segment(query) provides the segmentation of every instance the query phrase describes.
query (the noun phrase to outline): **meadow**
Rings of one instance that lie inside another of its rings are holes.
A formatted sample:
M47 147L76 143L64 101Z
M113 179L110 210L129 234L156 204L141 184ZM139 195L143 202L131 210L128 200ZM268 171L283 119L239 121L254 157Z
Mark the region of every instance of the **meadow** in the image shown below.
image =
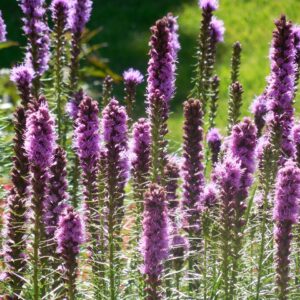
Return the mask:
M141 2L136 0L124 1L70 0L22 0L0 3L0 205L1 209L0 268L0 300L55 300L192 299L257 300L261 299L300 300L300 125L299 116L300 40L300 3L293 1L218 0Z

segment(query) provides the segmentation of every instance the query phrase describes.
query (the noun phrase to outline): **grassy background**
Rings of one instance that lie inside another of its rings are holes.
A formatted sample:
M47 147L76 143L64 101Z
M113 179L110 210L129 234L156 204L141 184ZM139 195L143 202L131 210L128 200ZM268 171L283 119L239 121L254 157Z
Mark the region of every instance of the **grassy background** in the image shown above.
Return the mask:
M146 74L149 33L149 27L159 18L170 11L179 16L180 32L180 40L182 47L179 57L179 62L176 97L173 102L173 109L174 113L170 122L171 134L179 144L181 134L180 125L182 121L181 112L182 103L185 99L191 86L191 78L193 74L194 55L201 14L196 0L162 0L158 1L136 0L112 0L108 1L100 0L94 0L94 9L89 28L96 28L103 25L103 31L95 38L95 42L107 42L107 47L101 50L101 55L109 60L111 68L118 73L129 67L136 67ZM294 23L300 22L300 0L220 0L220 8L216 15L224 21L226 26L225 43L218 46L217 68L216 72L221 78L221 89L220 106L217 123L221 128L225 127L227 115L227 94L230 72L231 44L239 39L243 46L241 74L241 81L245 88L243 114L248 114L250 104L253 98L263 90L265 85L265 78L269 71L268 50L272 36L273 22L281 13L285 13ZM0 1L0 7L8 24L9 38L18 41L24 46L24 39L21 34L21 15L16 0ZM0 67L9 67L22 59L22 50L16 47L1 51ZM143 112L144 92L142 88L139 94L138 112ZM118 86L115 93L120 96L122 87Z

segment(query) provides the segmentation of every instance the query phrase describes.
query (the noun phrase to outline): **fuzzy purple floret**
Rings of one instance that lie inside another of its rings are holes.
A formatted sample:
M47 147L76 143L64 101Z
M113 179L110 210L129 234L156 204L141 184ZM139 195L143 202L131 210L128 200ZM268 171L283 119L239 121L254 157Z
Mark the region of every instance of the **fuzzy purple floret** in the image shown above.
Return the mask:
M275 204L273 216L275 221L282 222L290 222L294 224L297 223L298 219L299 209L298 205L300 198L300 170L295 163L291 161L287 161L282 169L279 170L276 182L275 191Z
M96 168L100 153L100 137L99 120L98 113L99 115L98 103L86 95L79 106L79 110L78 115L76 120L75 139L75 146L83 171L86 173L90 172Z
M225 28L224 23L223 21L216 18L217 17L212 17L211 24L211 36L212 40L216 43L223 42L224 40Z
M148 100L153 99L158 91L165 101L169 102L173 96L175 89L175 54L177 50L173 46L179 47L174 42L175 38L174 35L175 33L170 30L176 26L170 26L170 22L168 17L164 17L156 22L156 23L151 29L152 35L150 41L150 59L148 65L148 77L147 81L148 85L147 90L148 96Z
M256 165L255 160L255 154L257 142L257 131L256 127L249 118L244 118L244 120L233 127L231 137L230 145L230 149L234 157L236 157L241 163L241 167L243 170L242 180L241 187L241 195L244 199L247 197L249 188L252 184L253 180L253 174L255 170Z
M123 73L123 78L126 85L131 86L131 85L135 86L142 83L144 79L144 78L140 71L132 68L129 69Z
M73 34L81 34L83 30L90 18L92 9L92 4L93 4L91 0L74 0L71 7L71 13L69 23L70 21L70 27Z
M46 169L50 166L52 162L56 136L54 128L55 128L54 119L49 111L48 106L46 101L42 101L37 110L31 113L28 117L26 122L25 145L25 149L27 153L30 163L34 166L40 167L42 169Z
M167 216L166 197L164 190L159 186L155 184L151 184L145 195L145 199L143 221L143 232L141 244L141 251L144 258L144 264L142 268L143 273L151 277L159 278L162 273L163 267L163 261L168 258L169 247L168 224Z
M206 10L213 11L217 10L219 6L218 0L199 0L199 6L202 10Z
M271 65L271 75L269 79L269 85L267 91L267 96L269 99L267 103L267 107L269 114L267 119L270 129L274 131L281 131L282 138L281 139L281 147L284 157L289 158L294 155L294 149L290 135L293 126L294 118L294 112L293 103L295 79L295 73L296 69L295 64L295 54L294 37L291 22L287 21L285 16L283 16L275 22L277 28L273 33L273 40L270 53Z
M6 30L6 25L4 21L2 16L2 12L0 10L0 42L5 42L6 40L7 31Z
M57 252L62 255L65 260L71 260L79 254L80 246L85 240L84 233L84 226L81 218L78 213L74 211L74 209L69 205L64 211L61 216L58 223L58 228L56 232L56 236L58 247Z

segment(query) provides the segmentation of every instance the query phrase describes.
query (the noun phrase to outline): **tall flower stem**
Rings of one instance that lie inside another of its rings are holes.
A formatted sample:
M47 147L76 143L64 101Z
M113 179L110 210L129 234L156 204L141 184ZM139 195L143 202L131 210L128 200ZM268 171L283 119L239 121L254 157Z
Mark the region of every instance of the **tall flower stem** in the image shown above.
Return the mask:
M126 155L128 146L127 143L127 117L125 108L119 105L118 101L112 99L108 105L103 111L103 122L102 126L104 131L104 137L106 156L106 204L107 210L106 215L107 229L106 238L108 247L109 281L109 299L114 300L119 295L118 284L118 278L117 276L120 271L119 253L121 240L120 236L121 226L124 214L124 206L125 188L128 172L128 168Z
M54 56L53 74L54 72L54 96L56 107L57 120L58 132L58 141L60 145L65 147L64 141L67 139L62 135L67 134L63 128L66 123L66 119L63 113L65 105L65 93L66 87L64 84L64 76L63 72L66 65L66 35L67 25L69 13L69 5L67 1L63 0L54 0L51 6L52 16L54 23L53 35L54 53L53 58Z
M41 243L45 235L45 229L42 222L43 210L43 204L46 199L47 194L48 170L52 163L52 157L54 150L55 135L54 130L54 122L48 110L48 106L43 98L37 106L37 110L32 112L27 119L27 129L25 139L25 147L30 165L30 170L32 174L31 180L32 194L31 204L33 213L33 296L34 300L38 300L40 297L40 291L45 291L44 288L40 290L40 274L44 267L43 264L44 258L40 258L40 252L42 252L42 245Z

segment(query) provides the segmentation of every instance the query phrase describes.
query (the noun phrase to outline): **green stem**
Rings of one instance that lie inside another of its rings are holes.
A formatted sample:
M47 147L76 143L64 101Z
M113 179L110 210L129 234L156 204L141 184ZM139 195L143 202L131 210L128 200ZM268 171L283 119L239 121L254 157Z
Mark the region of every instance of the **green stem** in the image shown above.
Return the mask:
M35 210L35 218L33 234L34 234L33 251L33 286L34 300L39 300L39 252L40 236L40 232L39 228L40 222L40 218L39 214L37 210Z

